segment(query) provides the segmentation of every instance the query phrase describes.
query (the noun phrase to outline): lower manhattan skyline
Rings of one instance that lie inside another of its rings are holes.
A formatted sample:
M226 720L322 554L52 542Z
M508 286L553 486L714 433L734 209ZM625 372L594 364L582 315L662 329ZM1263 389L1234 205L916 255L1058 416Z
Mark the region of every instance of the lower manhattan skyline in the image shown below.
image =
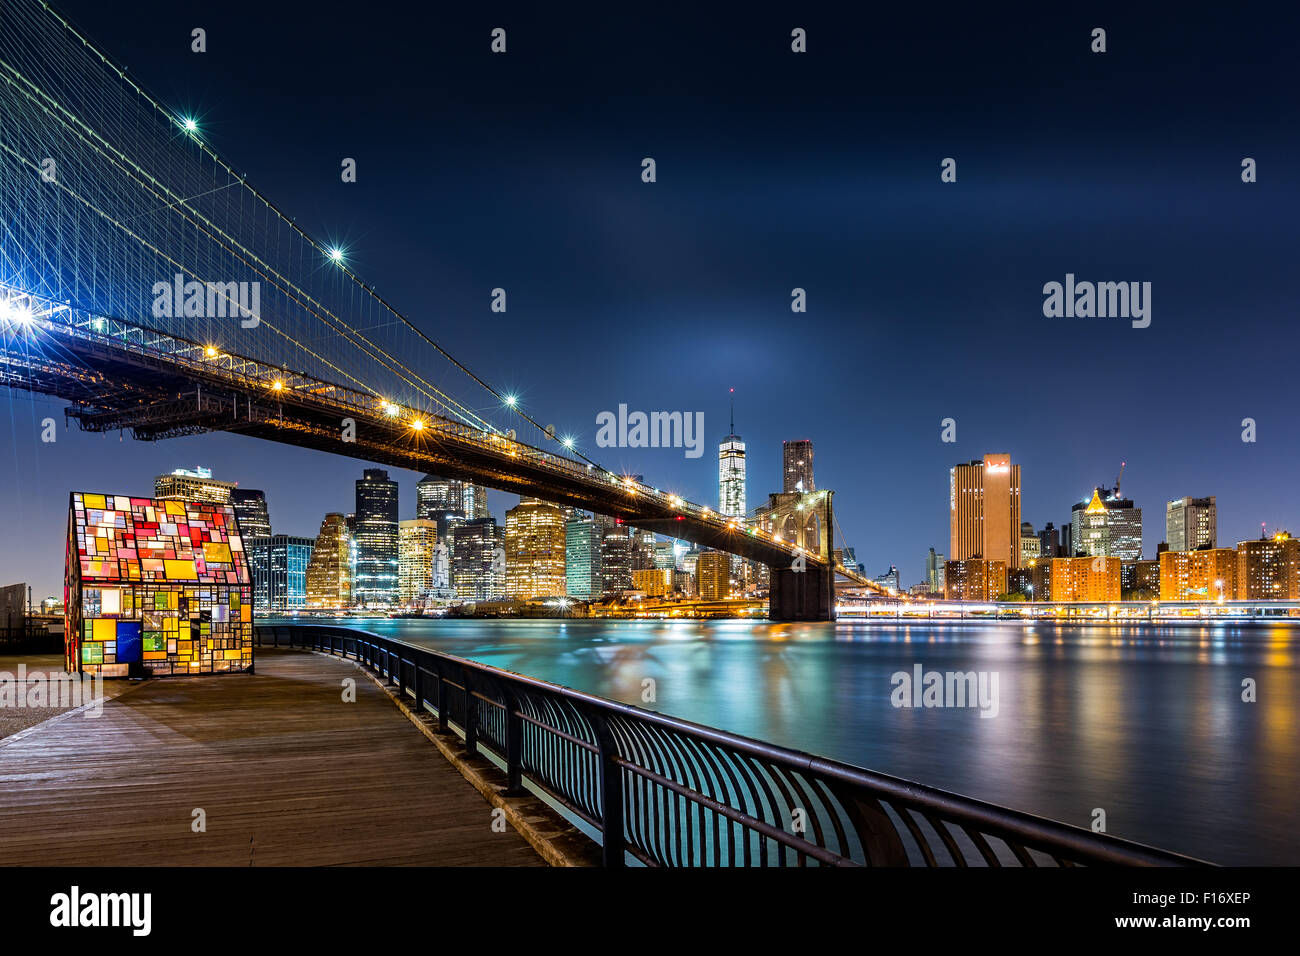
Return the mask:
M306 895L405 913L390 934L420 934L438 918L399 867L488 869L497 894L454 895L462 923L546 902L533 934L561 948L643 901L619 870L663 867L718 888L734 869L785 869L758 879L803 881L808 867L890 869L870 885L887 935L1050 930L1107 937L1141 928L1248 931L1269 926L1286 870L1300 865L1300 509L1293 358L1300 133L1295 96L1300 8L1272 5L913 7L756 3L697 7L386 4L0 0L0 877L8 929L242 941L367 931L366 920L265 919L287 866ZM221 909L235 866L261 913L248 927ZM549 925L594 882L570 933ZM1032 868L1010 895L989 869ZM831 916L853 915L847 894L824 898Z

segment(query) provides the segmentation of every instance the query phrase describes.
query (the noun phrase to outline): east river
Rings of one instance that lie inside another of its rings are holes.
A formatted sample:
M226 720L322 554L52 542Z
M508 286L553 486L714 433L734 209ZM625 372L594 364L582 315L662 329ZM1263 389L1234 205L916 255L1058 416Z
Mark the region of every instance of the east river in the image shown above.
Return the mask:
M350 619L331 622L357 627L603 696L1085 827L1101 808L1110 833L1225 864L1300 864L1300 626L1066 627L985 622L776 624L746 621L694 621ZM997 707L902 707L899 674L913 675L918 663L923 671L996 673ZM1256 702L1243 701L1245 679L1254 681ZM642 698L653 680L654 703Z

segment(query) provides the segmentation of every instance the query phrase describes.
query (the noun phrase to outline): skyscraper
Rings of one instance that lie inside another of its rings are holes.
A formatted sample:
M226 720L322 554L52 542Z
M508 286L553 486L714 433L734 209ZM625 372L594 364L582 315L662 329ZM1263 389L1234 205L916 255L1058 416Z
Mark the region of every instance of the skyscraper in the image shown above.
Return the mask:
M287 611L305 607L307 602L307 573L315 543L314 539L283 535L252 538L247 547L253 579L254 611Z
M1217 509L1215 496L1198 498L1184 497L1166 503L1166 541L1171 551L1191 551L1203 548L1215 548L1217 539Z
M306 606L316 608L341 609L352 605L351 568L351 539L346 516L340 513L328 513L323 520L306 571Z
M783 493L810 492L815 490L813 476L813 446L811 440L788 440L783 443Z
M271 536L272 532L266 498L262 490L233 488L231 492L230 502L233 506L238 520L242 537L246 540Z
M601 547L605 526L589 517L570 520L565 527L565 568L567 596L580 600L596 600L602 595L601 564Z
M505 599L506 564L502 533L494 518L488 517L466 521L452 530L452 585L460 599L467 601L497 601Z
M560 508L535 498L521 498L519 505L506 511L504 545L506 561L506 593L508 597L523 600L545 597L563 596L566 592L565 561L566 554L565 517Z
M395 604L399 597L398 527L398 482L389 479L387 471L380 469L366 469L356 483L355 539L356 543L356 565L354 602L361 607Z
M1028 567L1030 561L1038 559L1041 555L1041 540L1035 532L1031 522L1021 522L1019 546L1020 550L1020 564L1021 568Z
M735 517L743 519L747 512L746 497L746 450L742 438L734 433L734 400L733 398L731 428L731 433L719 444L719 513L726 517Z
M486 487L456 479L446 479L429 473L417 485L417 517L438 522L440 537L447 537L449 530L448 518L459 517L470 520L489 516Z
M236 487L235 483L213 479L211 470L198 465L194 470L177 469L168 474L155 476L155 499L171 499L220 504L228 504L231 500L231 493Z
M632 582L632 541L631 530L628 526L617 521L604 523L601 541L601 592L605 595L613 595L631 588Z
M1063 554L1059 530L1049 521L1039 533L1039 557L1044 558L1050 558L1060 556L1071 556Z
M730 597L730 555L725 552L710 550L702 550L698 556L696 571L699 597L703 600L710 601L725 600Z
M1142 512L1131 499L1119 497L1115 490L1102 487L1097 487L1090 501L1076 503L1072 509L1072 539L1075 553L1090 556L1116 557L1125 560L1136 560L1142 557Z
M986 454L982 459L950 468L950 561L963 561L974 557L1002 561L1006 570L1020 567L1021 502L1020 497L1020 466L1011 463L1009 454Z
M937 553L934 548L929 548L925 565L926 575L926 583L930 592L943 594L945 587L945 556L941 553Z
M404 606L411 606L418 603L434 586L434 558L437 541L437 523L432 520L418 518L399 522L398 535L399 601Z

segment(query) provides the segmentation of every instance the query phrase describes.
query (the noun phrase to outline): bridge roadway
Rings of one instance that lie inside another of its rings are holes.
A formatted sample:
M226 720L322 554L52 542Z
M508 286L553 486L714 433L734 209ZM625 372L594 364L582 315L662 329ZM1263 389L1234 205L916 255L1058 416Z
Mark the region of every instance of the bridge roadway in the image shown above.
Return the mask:
M258 650L255 674L218 678L179 678L144 682L107 702L96 719L72 711L0 741L0 866L135 865L353 865L542 866L544 861L516 830L492 831L492 806L402 714L387 695L351 663L310 653ZM356 702L342 701L342 680L356 679ZM206 833L192 831L194 809L206 811Z
M744 557L783 570L801 556L806 570L793 580L815 582L828 595L835 574L872 589L878 586L841 566L830 568L818 553L806 552L781 538L635 480L419 409L399 406L386 398L294 373L208 346L114 319L93 317L56 304L30 320L26 342L9 335L0 340L0 384L56 395L73 403L67 412L89 431L130 430L137 439L152 440L213 430L227 431L468 481L616 517L632 526Z

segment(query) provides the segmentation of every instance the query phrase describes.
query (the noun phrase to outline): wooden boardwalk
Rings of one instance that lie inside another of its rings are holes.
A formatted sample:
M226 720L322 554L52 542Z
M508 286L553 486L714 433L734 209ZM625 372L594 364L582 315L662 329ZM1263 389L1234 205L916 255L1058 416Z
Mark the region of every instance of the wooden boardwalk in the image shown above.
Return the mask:
M160 679L139 685L106 704L98 719L71 713L0 741L0 865L530 865L545 863L515 829L493 832L490 805L363 672L347 662L308 653L258 650L255 675ZM350 676L356 681L356 702L342 701L342 681ZM192 832L195 809L206 813L206 833Z

